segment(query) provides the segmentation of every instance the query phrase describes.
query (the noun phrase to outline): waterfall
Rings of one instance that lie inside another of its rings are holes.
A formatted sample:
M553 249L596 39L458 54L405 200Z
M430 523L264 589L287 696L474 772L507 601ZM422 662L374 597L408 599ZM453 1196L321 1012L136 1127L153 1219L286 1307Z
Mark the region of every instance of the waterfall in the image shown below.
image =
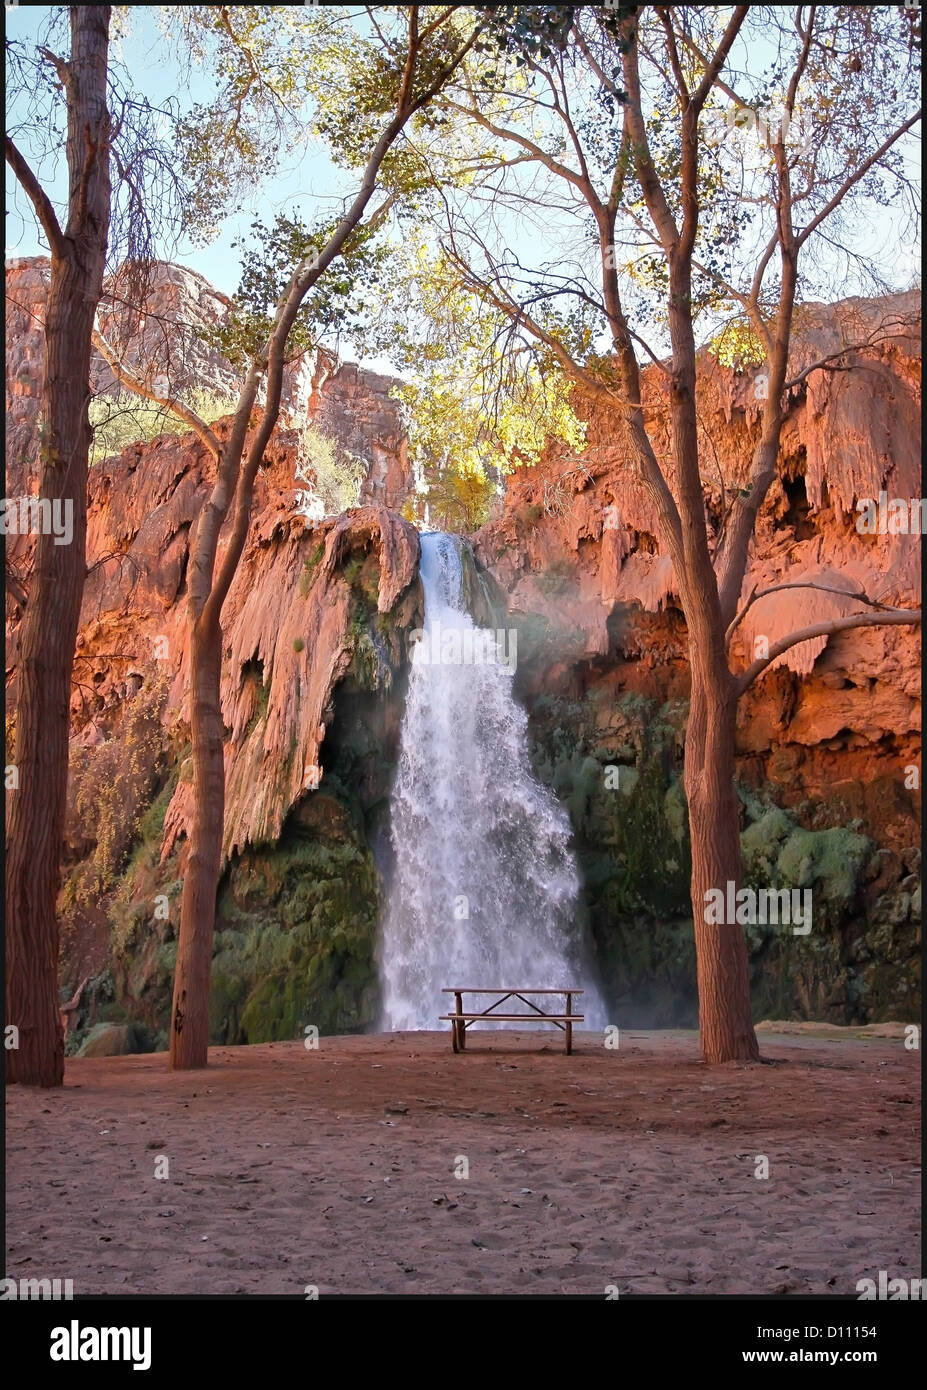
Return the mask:
M517 635L477 628L466 610L459 540L443 533L422 536L421 576L425 599L424 630L413 654L391 810L394 868L377 952L386 1029L434 1029L451 1002L443 987L585 988L577 1003L587 1028L605 1026L604 1009L585 960L577 917L580 884L568 816L553 794L533 774L528 753L527 716L511 694ZM476 997L470 1002L479 1008L490 1002Z

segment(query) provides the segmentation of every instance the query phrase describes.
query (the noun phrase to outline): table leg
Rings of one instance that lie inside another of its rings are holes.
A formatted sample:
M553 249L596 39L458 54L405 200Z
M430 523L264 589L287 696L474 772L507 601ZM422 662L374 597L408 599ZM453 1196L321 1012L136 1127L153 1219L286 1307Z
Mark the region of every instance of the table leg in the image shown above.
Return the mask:
M461 1019L457 1024L457 1029L458 1051L465 1051L466 1042L465 1033L465 1023ZM455 993L455 1004L458 1015L462 1014L462 997L461 993Z
M572 1051L572 1023L568 1021L565 1027L566 1054L570 1055ZM571 994L567 992L566 999L567 1006L566 1011L567 1015L572 1014Z

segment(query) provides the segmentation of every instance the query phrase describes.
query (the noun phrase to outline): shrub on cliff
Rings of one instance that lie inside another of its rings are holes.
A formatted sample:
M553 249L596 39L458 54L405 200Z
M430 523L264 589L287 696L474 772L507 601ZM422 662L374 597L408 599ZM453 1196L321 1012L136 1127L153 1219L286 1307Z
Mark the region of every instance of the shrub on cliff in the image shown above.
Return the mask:
M131 444L149 441L163 434L185 434L190 427L167 407L146 401L129 392L120 392L114 395L99 395L91 401L88 412L93 435L89 462L91 466L120 453ZM200 391L191 394L192 407L205 422L211 423L232 413L235 402L215 392Z

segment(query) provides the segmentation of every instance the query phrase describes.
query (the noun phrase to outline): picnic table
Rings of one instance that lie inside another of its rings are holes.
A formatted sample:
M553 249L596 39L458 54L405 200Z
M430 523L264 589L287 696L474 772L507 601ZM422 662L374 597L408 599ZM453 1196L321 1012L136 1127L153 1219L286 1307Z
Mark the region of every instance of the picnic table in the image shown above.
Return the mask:
M523 987L519 989L447 987L441 992L455 995L455 1011L441 1016L441 1021L450 1021L452 1046L455 1054L466 1049L466 1030L475 1023L487 1021L512 1022L542 1020L555 1025L565 1032L565 1050L568 1055L572 1052L572 1024L584 1022L584 1014L573 1013L573 996L584 993L582 989L574 987L559 989L546 988L536 989ZM566 1001L564 1012L550 1014L525 995L564 996ZM476 1009L464 1010L463 995L495 995L494 1001L481 1011ZM519 1001L533 1012L497 1012L510 999Z

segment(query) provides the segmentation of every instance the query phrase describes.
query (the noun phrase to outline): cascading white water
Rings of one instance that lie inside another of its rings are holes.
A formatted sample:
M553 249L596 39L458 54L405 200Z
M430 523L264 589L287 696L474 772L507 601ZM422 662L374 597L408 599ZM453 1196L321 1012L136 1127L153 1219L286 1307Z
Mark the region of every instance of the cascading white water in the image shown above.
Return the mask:
M513 655L503 636L477 628L465 608L459 542L446 533L423 535L420 571L425 595L425 629L413 655L396 780L391 799L391 831L395 866L378 949L385 1029L434 1029L449 1003L442 987L585 988L578 1001L589 1029L605 1026L605 1010L585 963L577 921L579 874L570 846L570 823L556 797L533 776L528 753L526 714L512 696Z

